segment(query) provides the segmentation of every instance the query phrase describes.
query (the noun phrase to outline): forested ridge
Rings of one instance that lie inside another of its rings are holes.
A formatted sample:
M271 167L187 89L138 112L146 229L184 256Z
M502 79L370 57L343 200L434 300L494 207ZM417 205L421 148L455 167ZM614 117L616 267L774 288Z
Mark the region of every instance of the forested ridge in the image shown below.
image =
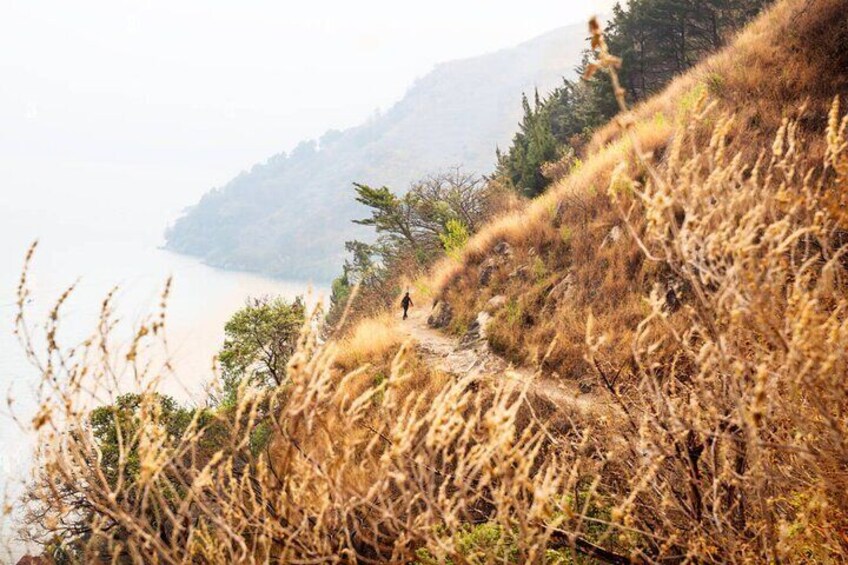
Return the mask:
M717 0L695 1L659 0L636 0L615 6L605 31L611 49L621 61L619 79L629 102L636 103L661 90L671 79L694 66L706 56L716 51L768 4L768 0ZM549 185L555 176L564 172L562 163L545 171L544 163L559 161L564 157L579 158L594 130L606 123L620 111L608 76L598 72L586 80L566 78L561 85L548 95L523 96L524 117L507 153L498 153L498 173L520 192L531 197L539 194ZM584 53L582 60L574 62L582 77L591 69L589 53ZM720 81L721 77L716 76L711 80Z

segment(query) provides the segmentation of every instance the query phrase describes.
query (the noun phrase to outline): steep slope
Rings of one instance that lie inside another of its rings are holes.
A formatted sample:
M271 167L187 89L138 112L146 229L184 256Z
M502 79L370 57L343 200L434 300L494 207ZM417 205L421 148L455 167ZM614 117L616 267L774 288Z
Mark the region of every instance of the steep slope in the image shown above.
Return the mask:
M780 0L729 47L596 136L593 153L528 208L491 224L429 279L415 281L416 308L410 321L384 312L360 321L349 334L324 341L308 326L287 366L287 382L270 389L239 385L232 402L177 414L152 390L173 372L144 364L144 351L163 340L161 315L141 324L128 355L111 355L109 302L99 332L69 354L54 341L57 314L49 320L40 407L32 425L40 439L32 495L33 535L60 556L79 534L84 556L137 563L158 562L583 563L637 564L844 563L848 550L848 171L848 114L843 103L848 84L848 0ZM151 383L129 413L104 406L91 418L91 395L113 390L115 373L124 368ZM424 327L425 295L438 299L431 323L462 335L460 341ZM517 372L483 346L484 335L495 350L525 362ZM612 75L615 64L598 32L592 37ZM29 352L32 346L25 319L20 334Z
M848 552L848 387L848 113L848 0L783 0L770 9L724 50L670 84L668 89L597 133L585 162L522 212L500 219L472 239L459 261L445 261L430 280L417 283L420 294L430 288L436 303L433 320L455 334L478 334L483 319L490 348L519 365L534 367L541 381L566 380L621 410L615 418L578 424L555 438L556 443L579 447L566 458L582 465L581 454L590 454L598 465L578 471L594 496L611 507L604 535L589 539L608 551L602 560L609 563L676 562L732 563L741 562L840 563ZM581 532L584 517L574 510L549 515L559 531ZM536 492L546 501L557 498L541 485ZM572 417L577 411L558 405L556 414Z
M591 311L598 329L610 332L608 348L620 365L630 357L630 341L645 311L644 300L656 284L670 296L681 293L679 277L662 261L646 260L643 251L628 233L631 228L641 234L645 227L636 202L616 203L610 199L610 186L629 186L631 177L637 188L643 188L648 174L632 154L632 141L616 119L594 136L584 163L523 211L498 220L472 239L461 261L444 263L432 285L440 298L450 303L454 314L451 329L463 332L493 296L504 295L508 307L494 317L490 334L492 346L518 363L539 363L543 357L550 370L578 379L592 372L585 358L585 323ZM805 136L804 163L819 165L824 154L823 133L834 97L848 93L848 9L837 0L785 2L765 13L727 48L674 81L665 91L635 108L630 132L657 167L666 167L669 149L683 133L680 128L692 127L694 141L709 148L714 126L728 114L734 117L722 133L727 155L739 151L739 159L751 169L760 153L768 154L785 118L798 119L797 136ZM492 248L505 241L512 251L501 257ZM620 207L624 205L634 225L625 225ZM706 106L711 106L709 117L697 117Z
M221 187L210 192L167 231L167 249L196 256L214 266L255 271L288 278L326 280L336 275L343 260L345 240L365 235L350 222L362 214L353 198L352 181L389 186L402 191L413 181L439 169L459 165L470 171L485 173L493 169L496 145L506 145L521 114L520 93L537 88L544 92L556 86L565 75L571 74L585 43L584 25L561 28L518 46L487 55L442 64L414 84L402 100L384 114L357 128L326 133L320 140L303 142L288 155L278 154Z

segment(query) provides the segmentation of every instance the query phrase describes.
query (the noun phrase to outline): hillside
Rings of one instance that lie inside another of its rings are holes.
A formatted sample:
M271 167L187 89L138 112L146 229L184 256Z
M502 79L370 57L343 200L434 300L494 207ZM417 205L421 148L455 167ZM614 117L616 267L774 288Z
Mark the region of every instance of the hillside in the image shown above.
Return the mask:
M848 0L778 0L721 50L672 81L667 88L630 110L620 90L621 115L595 133L582 160L572 161L544 195L508 211L450 249L430 273L406 284L416 301L410 319L380 308L326 340L307 322L285 362L285 380L261 387L250 372L231 382L227 402L188 409L152 393L160 376L143 381L147 392L99 409L94 434L80 391L108 389L115 374L106 334L83 343L77 363L65 363L56 340L57 311L47 320L48 342L45 366L41 409L33 422L41 440L32 516L47 549L68 547L75 554L133 562L279 562L639 564L656 563L844 563L848 550L848 119ZM163 335L164 311L139 327L126 359L141 384L150 367L138 358ZM595 22L591 27L597 68L617 84L619 63ZM246 341L229 343L230 351L267 346L249 330ZM111 308L107 299L100 331L109 334ZM26 305L28 280L21 278L20 308ZM268 354L281 365L272 340Z
M492 296L503 294L520 314L506 321L504 312L495 318L490 337L493 347L519 363L537 363L546 354L546 363L555 370L578 379L590 370L585 360L584 325L589 312L614 339L619 363L628 357L627 345L642 315L644 297L659 285L663 294L680 295L691 286L662 261L646 260L644 252L627 233L645 234L644 218L636 217L628 227L618 206L627 206L629 218L643 210L634 202L616 203L609 197L616 184L634 184L628 191L644 190L647 171L632 155L631 133L645 154L656 158L655 166L667 167L669 153L684 134L696 135L689 143L717 143L710 128L733 115L732 123L725 124L726 153L740 152L738 159L752 167L760 152L768 152L785 119L798 119L798 135L815 136L800 156L806 165L819 164L825 151L820 135L826 125L834 97L848 93L848 28L848 13L833 9L834 20L812 18L821 2L805 2L796 16L807 18L805 28L821 39L810 43L802 32L784 23L788 2L760 17L733 45L672 82L664 92L635 107L629 135L616 119L595 134L582 164L524 210L496 221L472 240L460 262L444 262L434 284L436 296L452 305L454 331L466 329ZM491 250L500 242L508 242L513 252L501 259ZM694 204L677 200L689 195L671 194L670 198L682 209ZM493 270L486 286L479 285L482 270ZM691 133L679 131L690 120L697 120ZM780 73L771 71L772 62L780 60ZM698 117L698 112L710 106L710 116ZM673 179L670 191L684 181Z
M431 352L437 342L413 324L394 331L411 337L439 367L455 356L464 367L455 371L458 378L483 369L493 354L513 363L515 370L493 369L484 380L497 393L525 379L529 419L542 418L541 435L553 432L570 470L569 485L582 484L592 493L580 504L553 504L551 530L523 534L546 547L557 546L550 532L570 532L572 549L607 563L675 561L685 555L697 562L775 561L838 563L848 550L845 458L848 432L848 263L845 259L848 225L848 117L844 116L848 82L848 4L843 0L786 0L769 9L726 48L676 79L667 88L594 134L583 160L526 208L495 220L472 237L459 257L444 259L429 276L410 284L432 325L460 344L456 350ZM490 516L501 528L522 527L542 510L528 503L522 518L507 519L515 511L513 489ZM563 477L546 457L535 471L534 492L553 499ZM519 458L528 423L517 417L512 444ZM533 551L533 541L510 539L520 551ZM539 392L557 384L569 399ZM433 385L417 379L419 390L429 391ZM589 524L600 518L602 535Z
M585 25L561 28L520 45L484 56L441 64L411 87L403 99L383 114L356 128L328 132L317 141L305 141L289 154L279 154L208 193L166 232L166 245L169 250L196 256L212 266L258 272L292 279L325 281L338 274L343 261L345 241L367 233L350 222L364 213L355 202L352 182L389 186L402 192L411 182L440 169L460 165L467 171L487 173L494 167L496 146L507 144L521 115L521 94L537 88L544 93L558 85L565 75L571 75L585 45Z

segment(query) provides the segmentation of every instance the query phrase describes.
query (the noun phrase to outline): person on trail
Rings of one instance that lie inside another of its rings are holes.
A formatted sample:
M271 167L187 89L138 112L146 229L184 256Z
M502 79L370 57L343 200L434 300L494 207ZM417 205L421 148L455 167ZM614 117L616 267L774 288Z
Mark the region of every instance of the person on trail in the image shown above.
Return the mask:
M411 298L408 291L407 291L404 296L401 302L401 305L403 309L403 318L405 321L408 317L408 309L413 306Z

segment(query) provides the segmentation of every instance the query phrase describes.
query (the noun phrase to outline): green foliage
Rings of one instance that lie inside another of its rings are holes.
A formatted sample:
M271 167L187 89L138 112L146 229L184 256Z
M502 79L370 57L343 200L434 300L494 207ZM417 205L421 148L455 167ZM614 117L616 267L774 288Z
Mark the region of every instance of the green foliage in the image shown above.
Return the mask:
M567 246L571 244L572 239L573 235L573 231L569 225L564 225L559 229L562 242Z
M682 95L678 104L677 119L681 121L687 120L698 102L706 92L707 87L702 84L698 84ZM710 81L709 76L706 80Z
M563 118L565 112L564 107L558 107L562 97L568 99L573 85L567 81L565 85L554 91L551 96L543 102L537 90L532 108L525 94L522 99L524 115L518 131L513 138L512 145L508 153L504 154L498 153L498 165L497 174L505 178L520 192L526 196L533 197L542 192L550 182L542 173L541 167L545 163L553 161L561 157L565 146L555 135L555 129L562 135L566 135L563 127L566 123Z
M479 564L495 562L504 563L517 563L519 553L514 540L514 534L495 523L484 523L475 525L466 525L454 535L454 543L457 551L464 563ZM442 562L426 549L422 548L416 551L419 565L436 565ZM455 563L452 559L445 563Z
M507 321L510 325L514 326L518 325L521 319L523 313L523 309L516 299L512 298L514 299L510 299L505 308L505 317Z
M372 382L373 386L376 390L373 400L374 404L378 405L382 404L388 379L387 375L381 371L378 371L374 376Z
M133 481L139 470L139 459L137 449L137 436L141 419L140 412L143 400L140 394L126 394L117 398L114 404L96 408L92 411L89 419L93 435L101 452L100 467L112 485L116 484L119 479ZM171 397L157 394L154 398L155 402L151 407L156 410L157 420L170 437L179 437L184 432L194 415L193 411L183 408ZM122 445L124 450L124 460L120 461Z
M461 317L454 317L454 318L449 325L447 330L449 334L456 336L461 336L465 335L468 331L469 327L469 322Z
M531 198L544 191L551 182L542 172L542 165L568 157L574 158L575 153L585 144L594 129L608 120L615 103L601 87L605 78L599 77L591 82L564 80L563 84L543 99L536 93L533 107L529 103L525 94L522 99L524 116L508 152L504 154L498 153L498 163L497 174L508 181L517 191ZM588 58L584 57L583 67L588 63Z
M471 527L468 527L456 535L457 549L472 562L485 561L487 556L493 556L499 561L514 561L517 557L517 550L512 540L512 532L506 532L499 524L485 523Z
M630 0L625 7L617 4L606 31L606 38L612 52L624 60L618 72L623 87L631 102L642 100L663 88L672 78L690 68L707 55L721 47L733 31L746 24L767 4L767 0L712 0L708 2L681 2L677 0ZM524 196L533 197L544 191L551 182L543 174L542 165L580 151L596 128L609 121L619 110L607 73L595 73L589 80L566 81L543 99L537 91L532 107L525 94L522 99L524 117L507 153L498 152L497 174ZM577 68L582 74L588 66L592 55L586 52ZM711 90L720 90L721 86L714 81L708 82Z
M406 194L398 195L386 187L375 188L359 183L354 184L357 202L367 207L369 216L354 222L374 228L376 237L373 243L350 241L345 244L349 257L345 262L342 275L334 281L330 308L327 318L329 324L334 326L339 320L345 303L354 285L359 285L359 302L371 302L370 309L388 306L399 290L398 281L400 277L413 278L445 253L456 254L461 250L469 238L488 218L494 205L494 191L485 178L455 168L425 178L415 183Z
M291 302L278 298L268 298L254 299L232 316L225 326L225 343L219 355L224 381L224 404L233 398L238 387L246 378L249 383L264 386L281 385L286 378L286 366L291 355L295 350L300 333L305 321L305 306L302 298L298 297Z
M743 26L759 13L769 0L711 0L707 2L681 2L677 0L630 0L626 8L616 7L607 35L610 50L624 60L620 74L623 86L633 100L641 100L660 90L675 76L689 69L709 54L722 47L733 32Z
M388 187L375 188L359 183L354 183L357 196L355 200L369 209L371 217L353 221L357 224L374 227L377 233L382 235L386 239L386 243L397 245L405 242L416 246L418 242L413 233L413 225L411 219L413 200L408 197L399 197L392 193Z
M257 424L253 430L251 430L249 438L249 449L253 456L256 457L268 446L272 435L272 426L266 419Z
M338 323L353 292L354 287L359 284L361 288L372 289L385 288L387 279L387 269L384 264L380 246L369 244L359 241L350 241L344 244L349 255L345 260L342 270L342 274L333 281L331 289L330 304L326 319L327 323L332 327Z
M152 424L174 441L183 436L196 416L199 427L207 426L213 421L213 414L208 409L191 409L181 406L171 397L159 394L144 396L132 393L119 396L112 404L94 408L89 415L88 422L98 453L96 463L97 470L120 498L120 502L131 506L145 504L150 524L160 529L159 534L165 540L170 533L162 523L163 512L173 512L179 495L177 482L166 471L158 481L159 489L157 497L147 497L145 487L138 483L141 466L139 447L144 431L149 432ZM67 499L67 493L59 490L57 496L65 496L69 505L65 519L67 527L65 533L45 543L45 551L57 565L86 562L83 548L91 534L90 524L96 514L95 508L73 497ZM117 520L105 529L112 529L120 535L126 525ZM202 440L198 443L199 453L215 451Z
M717 96L721 96L725 90L725 80L724 76L714 73L710 73L703 79L710 94Z
M541 281L545 278L548 273L547 267L545 263L541 258L537 256L534 259L531 266L534 278L537 282Z
M355 183L356 200L367 207L370 214L368 218L353 221L358 224L373 227L377 236L376 242L368 247L360 242L348 244L348 251L354 253L354 263L366 263L355 256L358 250L386 265L410 256L422 265L427 265L444 250L453 249L462 244L470 232L475 231L484 220L490 203L491 192L486 181L481 177L463 172L458 168L428 177L414 184L406 194L399 196L386 187L377 188Z
M353 285L351 281L349 265L345 264L342 274L333 280L331 287L330 304L330 312L335 312L340 316L350 297L353 290Z
M479 564L490 563L505 563L516 564L522 562L515 533L498 524L487 522L482 524L466 525L452 537L456 551L461 559L457 561L450 559L442 561L426 548L422 548L416 551L416 565L451 565L457 563ZM572 550L547 550L542 561L546 565L588 565L594 561L576 555Z
M455 219L451 219L446 222L444 232L439 234L440 239L448 256L456 258L465 246L469 238L469 233L467 228L462 221Z

